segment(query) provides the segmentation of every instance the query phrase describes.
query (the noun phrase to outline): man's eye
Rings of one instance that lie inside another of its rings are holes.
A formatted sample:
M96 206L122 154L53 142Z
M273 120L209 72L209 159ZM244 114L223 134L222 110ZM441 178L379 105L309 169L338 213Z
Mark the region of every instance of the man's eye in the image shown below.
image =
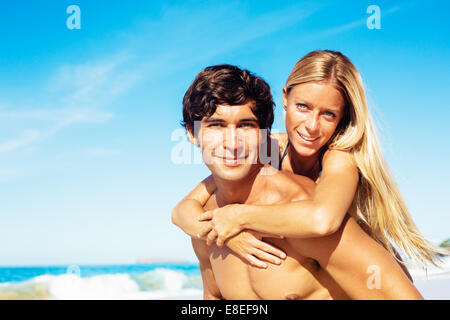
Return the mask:
M303 110L309 109L308 108L308 106L304 104L300 104L302 103L298 104L297 105L298 109Z
M243 123L239 126L241 127L248 128L252 128L256 127L256 125L252 123Z
M328 111L324 113L326 114L325 115L329 117L335 118L337 116L333 113Z
M209 127L220 127L223 125L220 123L212 123L207 126Z

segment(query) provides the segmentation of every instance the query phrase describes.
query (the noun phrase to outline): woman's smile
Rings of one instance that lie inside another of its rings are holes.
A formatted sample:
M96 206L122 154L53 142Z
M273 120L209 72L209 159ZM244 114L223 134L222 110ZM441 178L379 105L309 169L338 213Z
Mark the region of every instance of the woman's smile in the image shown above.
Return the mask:
M297 132L301 139L302 139L308 143L312 143L316 141L320 138L320 136L314 137L310 137L306 135L300 134L302 133Z

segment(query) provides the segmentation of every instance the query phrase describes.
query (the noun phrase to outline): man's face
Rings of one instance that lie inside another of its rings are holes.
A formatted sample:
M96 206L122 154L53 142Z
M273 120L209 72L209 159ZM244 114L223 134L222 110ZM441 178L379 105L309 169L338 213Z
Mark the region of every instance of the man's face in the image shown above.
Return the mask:
M219 105L213 115L208 118L203 118L201 122L201 127L198 136L202 151L204 161L215 177L230 181L238 181L248 176L252 169L256 167L258 160L259 145L261 138L261 134L257 120L251 109L255 103L250 102L245 104L232 106L224 105Z

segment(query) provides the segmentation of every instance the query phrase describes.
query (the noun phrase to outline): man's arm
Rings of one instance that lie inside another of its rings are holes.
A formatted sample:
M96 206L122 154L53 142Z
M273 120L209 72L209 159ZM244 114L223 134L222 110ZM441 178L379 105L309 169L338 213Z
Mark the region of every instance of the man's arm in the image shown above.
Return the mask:
M290 243L303 255L315 259L334 279L352 299L380 299L384 300L395 299L401 300L406 299L424 299L403 271L391 254L362 230L353 218L347 216L337 232L329 236L319 238L299 239L290 239Z
M172 223L179 227L190 236L196 238L201 238L197 236L204 228L210 225L209 221L204 222L202 221L198 221L198 216L204 213L203 207L206 203L216 188L213 177L209 176L198 185L172 209Z
M192 244L195 253L199 261L203 285L203 298L206 300L220 300L222 297L219 289L216 283L214 276L209 258L208 250L208 246L206 245L206 241L192 238Z

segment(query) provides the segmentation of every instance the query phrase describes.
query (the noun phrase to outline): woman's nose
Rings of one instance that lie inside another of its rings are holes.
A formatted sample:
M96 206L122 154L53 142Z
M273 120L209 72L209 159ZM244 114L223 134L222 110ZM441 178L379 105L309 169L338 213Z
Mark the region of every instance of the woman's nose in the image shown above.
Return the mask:
M307 121L306 119L305 128L307 129L308 133L313 134L317 133L319 129L319 115L314 113L313 113L309 115Z

